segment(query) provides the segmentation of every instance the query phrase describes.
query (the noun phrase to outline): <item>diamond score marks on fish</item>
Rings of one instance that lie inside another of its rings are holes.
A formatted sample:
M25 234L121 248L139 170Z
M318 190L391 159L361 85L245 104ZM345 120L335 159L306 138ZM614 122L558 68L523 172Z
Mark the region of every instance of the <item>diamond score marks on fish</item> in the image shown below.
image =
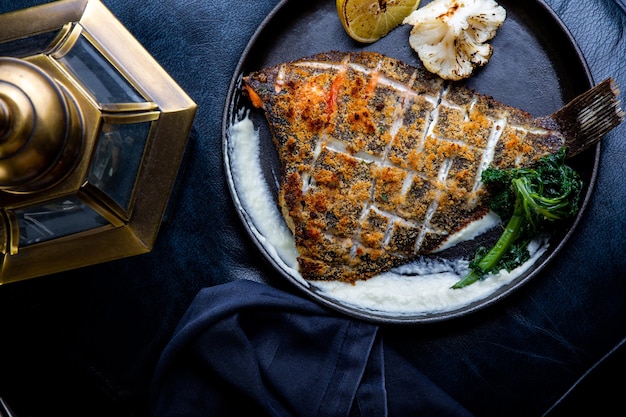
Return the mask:
M264 110L282 166L279 202L284 217L295 238L300 274L308 280L337 280L349 282L366 279L441 248L458 232L488 213L490 193L480 180L482 171L490 166L500 169L533 166L541 157L555 153L565 145L568 158L593 145L622 121L624 116L617 99L618 90L611 79L604 81L553 114L538 118L398 60L372 52L350 53L330 52L260 70L244 77L244 89L252 104Z

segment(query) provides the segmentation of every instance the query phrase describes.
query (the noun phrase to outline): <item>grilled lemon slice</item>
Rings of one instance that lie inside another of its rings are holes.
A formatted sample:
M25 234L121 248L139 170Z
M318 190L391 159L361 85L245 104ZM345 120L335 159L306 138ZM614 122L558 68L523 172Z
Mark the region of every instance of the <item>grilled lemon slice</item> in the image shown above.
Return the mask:
M366 43L373 43L386 35L393 29L402 23L403 19L413 12L419 6L420 0L336 0L336 6L338 15L343 26L348 35L359 42Z

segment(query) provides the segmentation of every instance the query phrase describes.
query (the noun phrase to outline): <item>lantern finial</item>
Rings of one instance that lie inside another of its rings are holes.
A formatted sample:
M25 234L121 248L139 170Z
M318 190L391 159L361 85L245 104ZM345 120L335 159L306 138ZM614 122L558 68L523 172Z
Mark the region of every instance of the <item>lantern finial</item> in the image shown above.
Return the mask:
M45 188L63 179L74 164L80 150L82 138L81 120L72 100L53 79L35 65L17 58L4 57L0 59L0 189L11 192L30 192Z

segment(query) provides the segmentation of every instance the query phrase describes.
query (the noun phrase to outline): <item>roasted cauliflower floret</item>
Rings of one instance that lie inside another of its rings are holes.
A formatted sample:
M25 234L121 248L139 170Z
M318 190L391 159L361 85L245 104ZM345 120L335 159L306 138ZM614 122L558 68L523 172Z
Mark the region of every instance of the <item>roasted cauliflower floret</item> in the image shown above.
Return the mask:
M415 50L426 69L445 79L458 80L469 77L476 67L486 64L492 55L493 50L491 45L486 42L493 38L506 17L506 10L493 0L435 0L427 5L415 11L404 19L403 23L413 25L409 38L410 45Z

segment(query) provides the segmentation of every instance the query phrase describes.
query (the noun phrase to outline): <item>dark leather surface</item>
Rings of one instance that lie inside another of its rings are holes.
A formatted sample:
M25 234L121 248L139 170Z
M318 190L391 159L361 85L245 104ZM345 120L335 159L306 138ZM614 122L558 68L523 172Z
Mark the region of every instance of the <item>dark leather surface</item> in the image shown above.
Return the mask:
M233 209L222 168L221 141L221 116L230 77L245 46L256 27L272 9L278 0L104 0L104 2L199 105L179 186L153 252L148 254L0 287L0 394L29 416L50 415L50 407L68 407L68 415L144 415L147 390L157 358L189 304L201 288L240 279L251 279L291 291L270 269L250 241ZM604 138L595 192L577 231L557 258L536 278L506 300L472 316L454 322L424 326L383 326L379 333L396 358L396 378L410 380L413 371L425 375L475 416L541 416L571 389L571 394L552 411L556 417L579 399L591 401L610 387L608 383L597 390L585 381L602 382L593 369L603 367L601 360L626 339L626 192L625 185L626 123ZM546 0L573 34L597 82L611 75L626 92L626 16L613 0ZM0 13L44 2L36 0L0 1ZM603 402L594 401L597 414L601 414ZM589 376L576 388L577 381L589 372ZM83 403L93 404L88 413Z

